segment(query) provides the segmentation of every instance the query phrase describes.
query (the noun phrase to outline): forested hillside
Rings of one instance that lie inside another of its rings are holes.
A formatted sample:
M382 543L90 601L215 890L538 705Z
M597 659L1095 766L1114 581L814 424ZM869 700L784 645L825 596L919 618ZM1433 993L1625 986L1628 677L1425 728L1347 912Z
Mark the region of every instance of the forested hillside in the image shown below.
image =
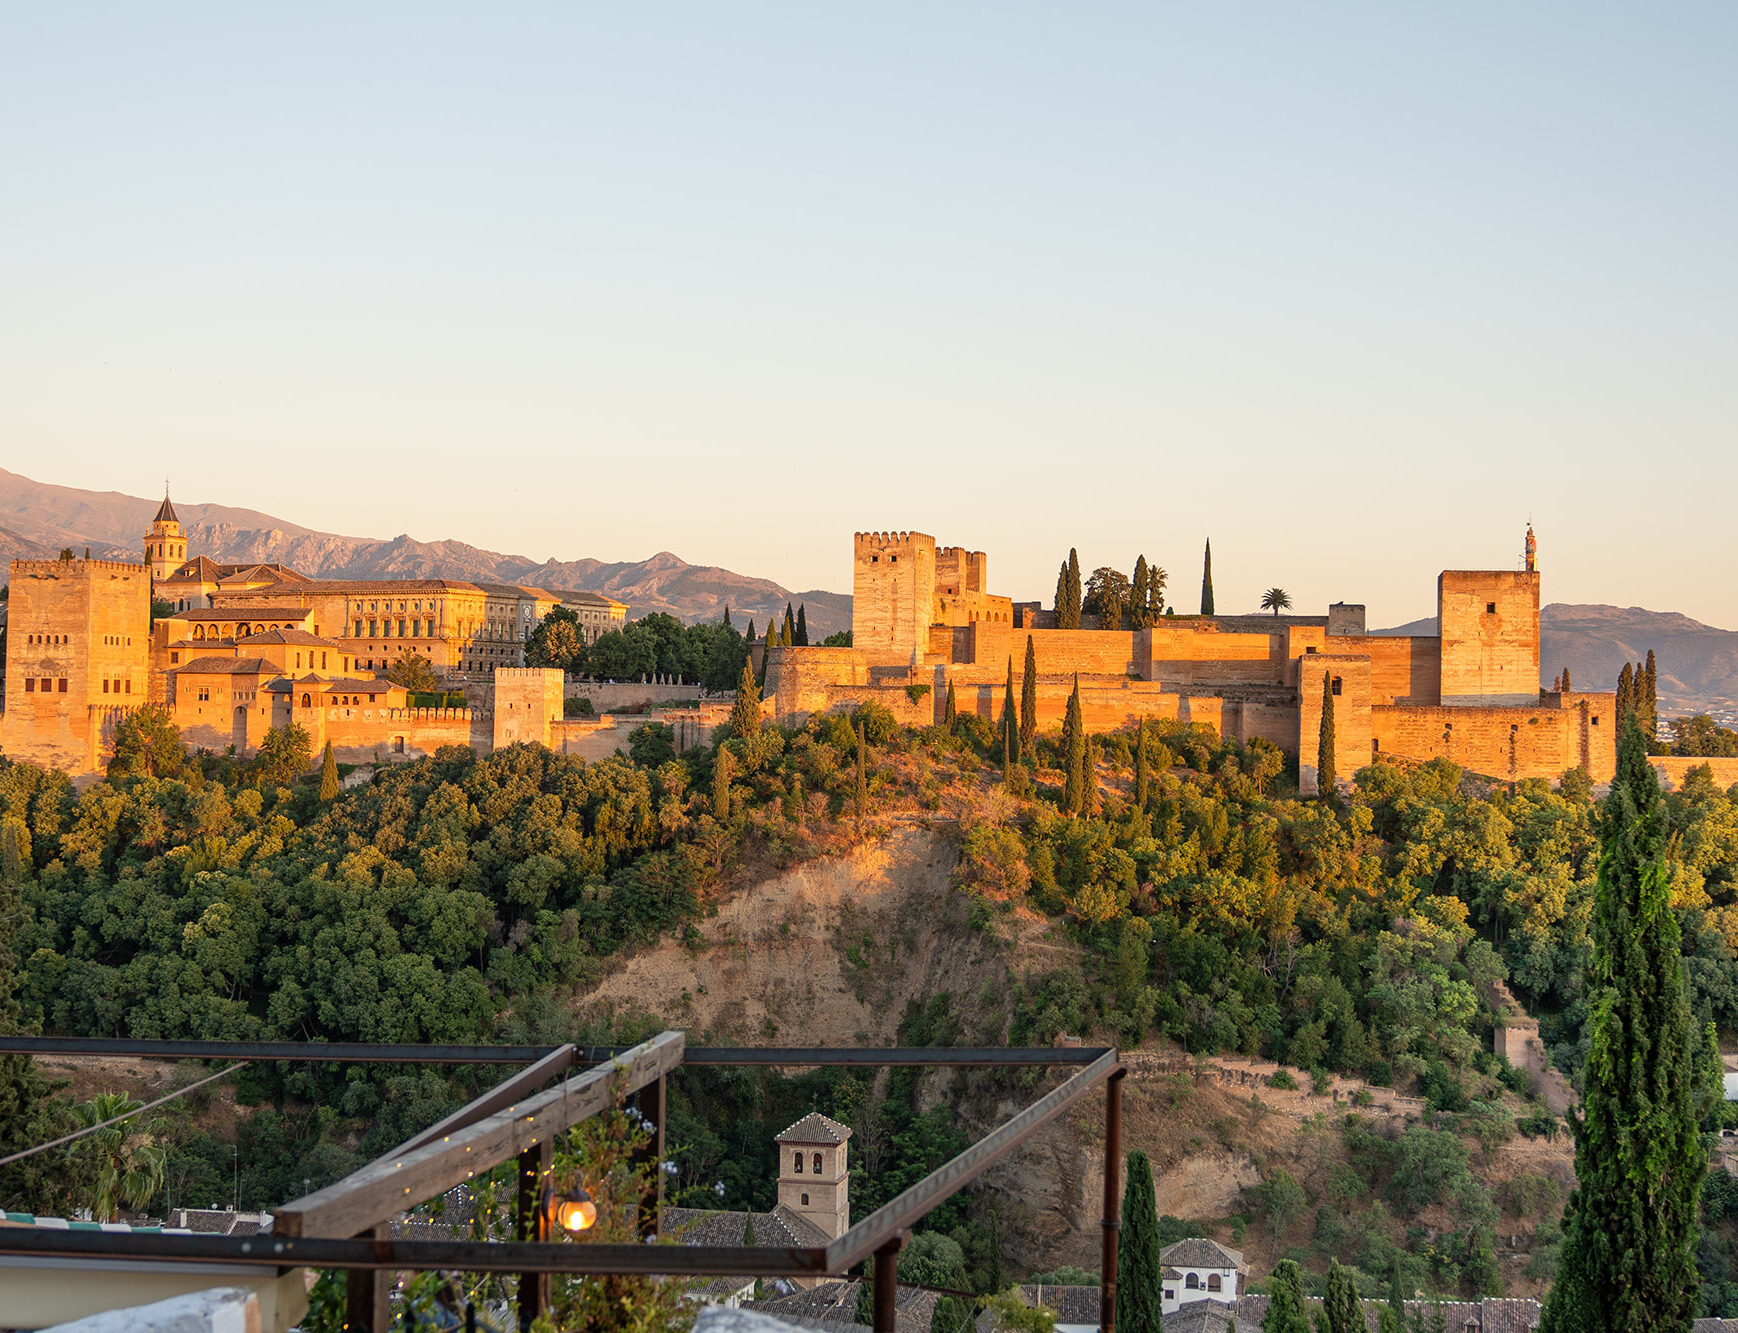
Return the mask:
M1481 790L1449 764L1371 767L1339 801L1301 800L1282 754L1170 725L1093 739L1041 736L1004 767L1004 735L977 721L906 731L873 707L789 729L765 725L675 758L649 728L636 754L590 764L527 746L479 758L463 748L378 772L351 789L185 750L159 729L113 776L84 790L27 763L0 763L0 926L14 1021L53 1032L168 1037L552 1042L575 1036L628 1038L685 1014L621 1006L603 1016L587 1000L619 962L661 939L721 949L701 928L720 906L778 872L924 823L958 832L951 912L920 924L996 942L1043 921L1068 947L1007 955L1008 985L931 993L904 1016L906 1040L1049 1043L1061 1033L1274 1059L1317 1081L1340 1077L1425 1098L1431 1121L1390 1140L1354 1115L1330 1125L1342 1174L1267 1173L1229 1212L1195 1221L1228 1236L1265 1225L1275 1246L1356 1258L1376 1283L1429 1235L1429 1253L1406 1271L1442 1289L1489 1290L1503 1282L1497 1233L1502 1208L1522 1209L1548 1272L1552 1202L1504 1200L1470 1167L1516 1135L1557 1128L1492 1050L1488 983L1503 977L1537 1014L1559 1065L1574 1075L1584 1054L1581 995L1598 819L1585 776ZM492 1073L254 1067L236 1090L255 1111L238 1125L187 1106L162 1122L166 1182L187 1198L226 1197L236 1137L247 1163L242 1204L269 1206L378 1152L446 1110ZM737 1206L770 1202L769 1124L815 1106L861 1128L860 1208L889 1196L962 1142L961 1106L1004 1085L819 1073L797 1083L746 1073L678 1083L676 1197ZM1669 799L1678 839L1674 887L1698 1014L1738 1029L1738 801L1694 775ZM0 1130L0 1149L48 1137L73 1111L12 1060L0 1091L28 1104ZM92 1177L77 1161L0 1174L6 1204L76 1207ZM963 1202L933 1224L955 1235L978 1283L1002 1274L993 1221ZM900 940L839 937L864 985L900 963Z

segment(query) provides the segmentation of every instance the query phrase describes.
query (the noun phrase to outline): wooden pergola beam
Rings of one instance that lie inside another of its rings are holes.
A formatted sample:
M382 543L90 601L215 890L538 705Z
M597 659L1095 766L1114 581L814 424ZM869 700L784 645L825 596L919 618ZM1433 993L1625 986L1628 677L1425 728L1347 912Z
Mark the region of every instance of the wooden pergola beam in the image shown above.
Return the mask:
M684 1033L672 1030L628 1050L615 1059L412 1150L379 1158L338 1182L281 1207L274 1211L274 1233L281 1236L350 1237L489 1171L672 1072L683 1062Z

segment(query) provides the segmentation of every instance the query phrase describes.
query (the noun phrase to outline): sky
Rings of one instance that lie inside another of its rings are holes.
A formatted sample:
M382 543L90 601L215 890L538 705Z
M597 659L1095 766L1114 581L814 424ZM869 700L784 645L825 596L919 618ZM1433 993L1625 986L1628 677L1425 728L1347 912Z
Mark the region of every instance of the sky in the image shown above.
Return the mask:
M52 483L225 503L348 535L452 538L533 558L636 560L661 550L802 588L849 590L852 531L908 528L989 553L992 591L1047 601L1071 545L1086 568L1156 561L1182 611L1197 609L1202 543L1212 537L1218 610L1252 610L1265 587L1285 587L1302 613L1336 600L1367 602L1373 627L1430 614L1440 568L1515 568L1529 518L1538 531L1545 600L1646 606L1738 628L1732 509L1738 465L1738 5L790 4L9 5L0 8L0 465Z

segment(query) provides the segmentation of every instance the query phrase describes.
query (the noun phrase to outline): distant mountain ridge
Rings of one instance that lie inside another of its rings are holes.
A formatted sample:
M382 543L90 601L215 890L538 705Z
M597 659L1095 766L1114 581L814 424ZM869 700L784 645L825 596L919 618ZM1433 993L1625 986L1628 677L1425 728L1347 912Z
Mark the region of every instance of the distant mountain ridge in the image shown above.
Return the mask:
M1547 685L1566 665L1575 688L1613 690L1624 662L1642 662L1651 648L1655 653L1659 672L1659 693L1662 709L1676 713L1738 708L1738 632L1711 627L1680 613L1603 605L1555 603L1541 608L1541 673ZM1408 635L1434 635L1438 630L1435 616L1373 633Z
M176 501L176 511L187 533L189 551L222 562L281 562L317 578L445 578L531 584L556 590L600 592L628 604L631 618L660 611L690 622L719 618L727 606L740 629L752 618L759 631L789 603L805 605L812 639L851 627L851 596L822 590L791 591L771 580L738 574L720 567L691 565L666 550L639 562L605 562L594 559L534 561L526 557L487 551L456 540L421 541L404 534L388 540L324 533L253 510ZM0 468L0 560L51 558L65 547L100 558L140 560L142 540L160 500L48 485Z

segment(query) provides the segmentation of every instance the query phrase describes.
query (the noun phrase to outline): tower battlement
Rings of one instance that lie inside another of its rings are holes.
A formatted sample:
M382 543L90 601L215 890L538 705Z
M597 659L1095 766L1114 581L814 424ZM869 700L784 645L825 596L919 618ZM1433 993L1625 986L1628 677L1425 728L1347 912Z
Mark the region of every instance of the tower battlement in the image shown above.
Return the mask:
M143 564L100 559L75 558L69 560L61 559L14 560L9 564L10 577L66 577L105 571L117 574L138 574L146 568Z
M935 537L916 531L874 531L854 533L855 549L859 556L866 551L910 547L914 549L924 546L933 551L935 547Z

